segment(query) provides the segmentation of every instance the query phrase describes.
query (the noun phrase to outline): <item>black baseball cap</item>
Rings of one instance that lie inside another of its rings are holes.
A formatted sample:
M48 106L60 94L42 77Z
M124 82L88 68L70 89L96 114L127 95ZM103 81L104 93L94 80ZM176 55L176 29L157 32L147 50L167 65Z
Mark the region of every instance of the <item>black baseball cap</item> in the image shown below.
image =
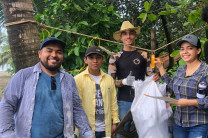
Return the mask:
M182 46L180 45L184 42L188 42L194 46L198 48L201 48L201 44L199 38L198 40L197 36L193 35L185 35L187 36L183 37L183 39L178 42L177 43L178 46Z
M103 56L104 56L101 48L100 48L96 46L91 46L93 47L89 47L86 51L85 53L85 57L86 57L91 54L97 54Z
M55 37L49 37L47 38L41 43L40 50L44 47L48 45L48 44L55 43L60 44L62 47L64 49L66 45L64 42Z

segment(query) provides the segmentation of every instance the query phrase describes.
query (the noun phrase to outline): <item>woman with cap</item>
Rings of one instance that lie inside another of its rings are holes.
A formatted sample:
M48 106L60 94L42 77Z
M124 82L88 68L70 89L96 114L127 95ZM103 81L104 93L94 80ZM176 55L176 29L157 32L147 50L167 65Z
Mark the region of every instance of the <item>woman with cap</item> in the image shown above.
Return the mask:
M180 57L187 63L184 65L179 67L172 79L169 77L164 68L160 62L160 59L155 58L156 66L159 70L161 75L161 79L166 83L169 90L175 93L177 101L172 103L176 105L174 124L173 134L175 138L207 138L208 130L208 98L207 94L208 74L208 65L202 61L198 60L201 53L201 44L199 39L194 35L187 35L181 40L176 44L180 47Z

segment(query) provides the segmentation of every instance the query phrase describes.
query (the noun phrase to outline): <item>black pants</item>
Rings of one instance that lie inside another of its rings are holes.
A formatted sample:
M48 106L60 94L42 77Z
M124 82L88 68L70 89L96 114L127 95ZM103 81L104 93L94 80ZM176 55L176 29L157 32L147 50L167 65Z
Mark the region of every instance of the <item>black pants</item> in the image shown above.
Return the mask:
M103 132L95 132L95 137L97 138L101 138L105 137L105 131L101 131Z

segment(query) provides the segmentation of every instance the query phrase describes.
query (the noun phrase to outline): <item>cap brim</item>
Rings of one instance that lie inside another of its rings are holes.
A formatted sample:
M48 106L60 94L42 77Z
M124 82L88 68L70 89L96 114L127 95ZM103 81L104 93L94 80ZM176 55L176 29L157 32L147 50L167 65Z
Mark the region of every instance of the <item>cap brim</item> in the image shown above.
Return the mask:
M91 54L97 54L103 56L105 56L103 54L94 52L89 52L89 53L85 55L85 57L89 56Z
M51 43L55 43L60 44L63 48L64 49L66 45L65 43L59 40L50 40L46 42L42 45L41 49Z
M121 41L120 38L121 32L128 30L135 30L137 35L141 34L140 33L140 27L133 27L135 28L130 28L118 31L113 34L113 38L117 41Z
M198 47L194 44L193 44L190 42L186 40L181 40L177 42L177 46L181 46L182 43L187 42L196 47Z
M177 46L182 46L180 45L184 42L189 42L185 40L181 40L177 42Z

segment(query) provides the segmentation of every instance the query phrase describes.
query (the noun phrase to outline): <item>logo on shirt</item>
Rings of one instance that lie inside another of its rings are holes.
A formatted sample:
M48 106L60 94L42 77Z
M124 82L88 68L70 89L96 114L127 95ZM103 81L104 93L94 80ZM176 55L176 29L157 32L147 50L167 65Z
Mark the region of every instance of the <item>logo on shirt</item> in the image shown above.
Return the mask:
M133 60L133 63L137 65L140 64L140 59L137 58Z

